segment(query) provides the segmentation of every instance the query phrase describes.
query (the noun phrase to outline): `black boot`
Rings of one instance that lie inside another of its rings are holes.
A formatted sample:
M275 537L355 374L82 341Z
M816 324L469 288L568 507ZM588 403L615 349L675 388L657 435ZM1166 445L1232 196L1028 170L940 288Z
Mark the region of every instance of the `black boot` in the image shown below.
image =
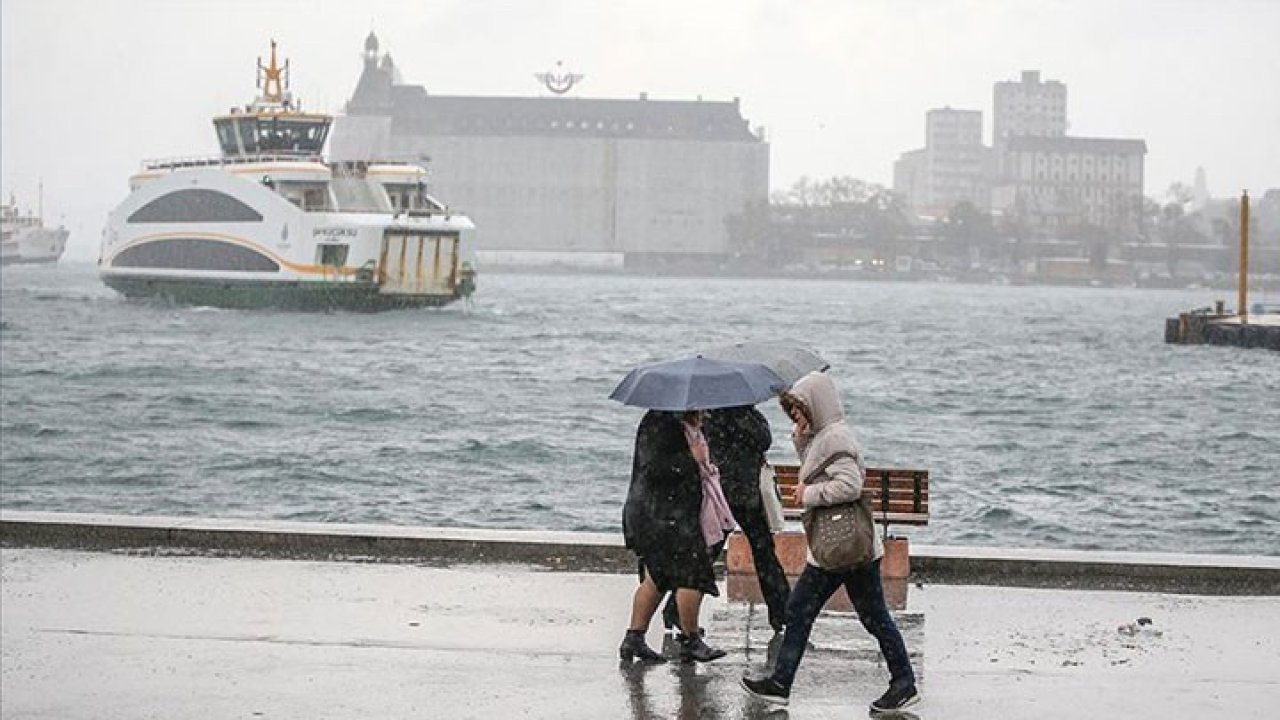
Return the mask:
M686 663L695 661L702 662L709 662L725 656L726 651L708 646L703 639L703 634L698 634L691 636L682 633L676 636L680 646L680 655L681 661Z
M632 630L628 629L619 650L620 659L625 662L630 662L636 659L649 663L666 663L666 658L646 645L644 632L640 630Z

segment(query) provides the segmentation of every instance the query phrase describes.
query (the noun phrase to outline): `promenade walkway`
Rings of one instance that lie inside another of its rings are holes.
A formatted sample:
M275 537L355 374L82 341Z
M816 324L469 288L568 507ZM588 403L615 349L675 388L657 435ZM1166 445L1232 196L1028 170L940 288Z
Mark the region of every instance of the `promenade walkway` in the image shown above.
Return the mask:
M788 710L770 712L739 691L736 678L767 663L770 635L763 611L747 604L712 598L704 611L709 638L730 653L712 665L621 668L616 653L635 580L628 574L545 570L526 565L436 565L211 556L171 550L91 551L10 547L0 551L0 715L7 720L34 718L486 718L860 718L888 680L876 648L852 616L837 614L820 618ZM921 679L924 701L913 709L914 717L953 720L1000 718L1272 718L1280 704L1280 596L1243 597L928 584L912 587L899 619ZM1146 616L1155 632L1127 635L1117 629ZM663 644L656 627L650 644Z

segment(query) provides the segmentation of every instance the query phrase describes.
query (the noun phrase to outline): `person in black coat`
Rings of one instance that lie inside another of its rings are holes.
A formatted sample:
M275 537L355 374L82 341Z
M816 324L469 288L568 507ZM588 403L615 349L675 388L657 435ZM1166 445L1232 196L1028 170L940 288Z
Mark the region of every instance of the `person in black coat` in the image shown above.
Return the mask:
M719 595L712 564L713 556L705 541L700 522L702 499L701 476L683 425L698 426L702 413L647 412L637 431L631 481L623 512L623 532L626 546L638 555L641 583L634 595L630 623L619 653L622 659L661 662L664 658L645 644L644 636L664 594L674 593L681 617L681 659L707 661L723 656L724 652L705 645L697 620L703 594Z
M752 405L710 411L703 425L714 461L720 469L722 487L734 518L748 540L761 590L768 609L769 622L775 632L782 631L790 589L785 573L776 557L773 538L760 491L760 472L766 460L765 455L772 442L772 431L765 416Z

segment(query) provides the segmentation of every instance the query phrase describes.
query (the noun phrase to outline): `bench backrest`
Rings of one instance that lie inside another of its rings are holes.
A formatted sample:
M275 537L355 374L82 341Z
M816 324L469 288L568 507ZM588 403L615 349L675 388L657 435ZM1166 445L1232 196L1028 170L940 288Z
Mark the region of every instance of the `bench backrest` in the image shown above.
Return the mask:
M928 471L924 470L877 468L867 467L863 496L870 503L874 519L883 525L898 524L927 525L929 512ZM799 467L794 465L777 464L773 466L781 493L785 516L793 519L799 517L801 509L796 500L795 491Z

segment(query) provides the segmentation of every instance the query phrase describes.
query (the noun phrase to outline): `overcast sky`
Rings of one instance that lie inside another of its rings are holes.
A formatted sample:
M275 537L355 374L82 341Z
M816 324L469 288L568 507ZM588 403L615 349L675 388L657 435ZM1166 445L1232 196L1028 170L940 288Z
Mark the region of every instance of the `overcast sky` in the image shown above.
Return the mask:
M801 176L849 175L890 186L893 162L901 152L923 146L925 111L940 106L981 110L990 142L992 84L1031 68L1067 84L1069 131L1072 135L1144 139L1148 147L1145 193L1160 197L1173 181L1189 182L1202 165L1215 196L1280 187L1280 0L643 0L475 0L323 2L316 0L3 0L0 157L3 191L34 207L37 184L43 179L46 216L72 228L68 257L93 258L106 213L127 194L127 179L143 159L217 152L209 117L253 98L254 64L274 36L293 65L293 88L310 110L339 111L358 79L364 37L373 29L409 84L423 84L432 94L543 95L532 74L552 68L557 60L587 77L574 94L597 97L729 100L739 96L748 121L766 127L771 144L771 186L784 189Z

